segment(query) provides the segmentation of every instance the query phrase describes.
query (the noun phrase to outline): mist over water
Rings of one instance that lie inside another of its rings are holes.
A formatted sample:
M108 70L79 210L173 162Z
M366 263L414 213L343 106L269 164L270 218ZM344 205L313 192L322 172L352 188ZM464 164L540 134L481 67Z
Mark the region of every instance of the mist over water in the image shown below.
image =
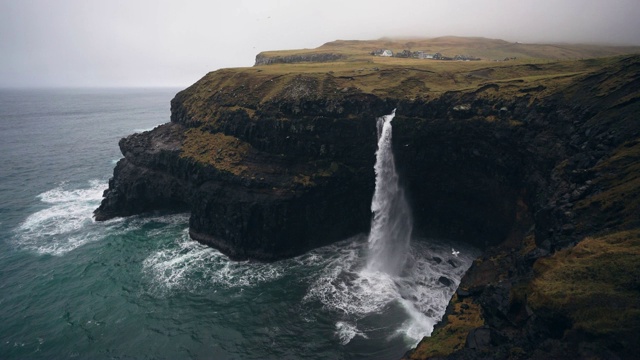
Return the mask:
M153 213L100 223L91 219L119 154L117 139L139 129L150 129L169 117L168 103L175 91L138 92L109 90L0 93L0 207L0 359L99 358L214 358L273 359L294 358L317 359L396 359L430 332L440 318L460 279L476 254L475 250L440 240L414 238L405 243L404 260L389 268L369 268L373 258L370 238L366 233L288 260L269 263L231 261L218 251L191 240L188 235L188 214ZM461 251L457 257L451 253L451 246ZM451 284L439 280L445 276Z

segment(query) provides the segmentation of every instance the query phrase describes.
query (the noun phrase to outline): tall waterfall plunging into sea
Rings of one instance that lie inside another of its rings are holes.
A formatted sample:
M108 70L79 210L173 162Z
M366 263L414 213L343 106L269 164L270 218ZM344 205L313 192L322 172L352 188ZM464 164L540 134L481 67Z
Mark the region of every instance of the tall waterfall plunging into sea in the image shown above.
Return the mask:
M392 127L391 122L395 116L395 108L392 113L377 119L378 143L375 166L376 182L371 207L373 218L370 233L368 238L369 252L367 260L367 269L371 271L379 271L394 275L400 275L407 258L412 232L412 221L411 212L402 189L399 184L392 147Z

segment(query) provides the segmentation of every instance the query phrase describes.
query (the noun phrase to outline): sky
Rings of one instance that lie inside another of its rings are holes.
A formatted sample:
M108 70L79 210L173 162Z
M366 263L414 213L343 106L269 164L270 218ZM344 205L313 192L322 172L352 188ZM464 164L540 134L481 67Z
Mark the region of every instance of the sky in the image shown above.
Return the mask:
M179 0L0 0L0 87L128 87L189 86L210 71L227 67L252 66L257 52L269 50L314 48L333 40L362 40L395 37L477 36L529 43L556 42L640 45L640 0L321 0Z

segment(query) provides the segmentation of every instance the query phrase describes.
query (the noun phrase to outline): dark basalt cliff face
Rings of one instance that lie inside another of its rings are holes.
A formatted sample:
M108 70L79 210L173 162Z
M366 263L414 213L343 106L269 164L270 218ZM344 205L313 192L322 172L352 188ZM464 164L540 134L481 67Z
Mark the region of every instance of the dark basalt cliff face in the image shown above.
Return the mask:
M192 95L187 88L172 101L172 122L142 134L135 134L121 140L120 146L125 158L118 163L102 204L95 212L96 220L104 220L117 216L125 216L156 209L184 209L191 212L190 233L192 238L219 249L234 259L248 259L273 260L300 254L307 250L337 241L368 230L370 215L369 205L374 186L372 173L376 143L375 114L383 114L387 111L383 102L365 97L361 99L347 99L339 105L349 108L339 111L363 117L361 122L325 111L324 117L316 108L327 108L325 103L304 103L313 115L300 115L295 118L276 118L280 113L265 116L257 122L243 110L221 111L219 123L202 126L185 105ZM283 108L298 105L283 103L277 104Z
M577 73L538 80L488 81L485 76L493 71L471 72L465 78L483 77L451 91L429 92L423 80L406 69L381 69L376 78L404 76L400 85L384 90L363 90L369 84L357 78L328 73L314 74L269 73L260 69L222 70L210 74L172 99L171 123L122 139L119 146L125 156L116 167L104 200L94 214L98 221L157 209L190 210L190 234L194 239L217 248L233 258L272 260L297 254L368 230L374 181L373 167L376 145L375 119L397 108L393 131L395 159L413 210L418 234L466 241L486 250L466 275L439 330L406 357L448 356L452 358L587 357L632 356L637 347L640 324L638 245L640 237L638 166L640 159L640 74L640 57L621 57ZM592 241L598 244L597 251L616 252L631 276L604 277L609 262L596 258L590 271L582 247ZM597 285L572 290L560 281L583 281L586 275ZM619 311L621 326L616 327L606 321L609 311ZM546 70L535 64L530 70L541 74ZM454 77L449 73L423 76Z

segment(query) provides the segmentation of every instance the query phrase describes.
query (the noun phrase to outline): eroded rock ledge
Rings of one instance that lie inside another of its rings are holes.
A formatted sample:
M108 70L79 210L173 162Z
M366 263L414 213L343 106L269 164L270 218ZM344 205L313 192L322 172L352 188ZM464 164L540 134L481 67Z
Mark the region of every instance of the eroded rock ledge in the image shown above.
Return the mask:
M373 165L376 142L375 118L397 108L393 137L396 162L413 208L417 232L421 235L465 240L487 250L465 276L440 333L406 357L450 356L454 358L510 357L533 353L538 357L583 357L592 354L626 356L636 350L640 315L637 293L640 270L633 260L626 260L632 276L600 279L600 267L589 275L616 285L604 294L590 287L573 291L575 302L567 306L561 294L572 297L570 288L560 291L553 286L565 276L588 276L583 270L565 269L553 261L559 256L573 258L586 239L607 239L597 243L606 251L618 241L629 245L620 250L625 259L638 259L640 127L636 114L640 113L640 57L632 56L597 62L575 62L580 71L569 73L554 64L530 66L514 65L515 69L474 69L455 73L398 67L311 73L284 72L262 68L220 70L209 74L173 98L171 123L119 141L125 158L118 163L101 206L95 212L97 221L159 209L190 210L190 234L194 239L217 248L233 258L272 260L297 254L368 230L374 181ZM610 304L596 301L600 295L621 306L623 328L605 324ZM538 74L530 79L512 78L525 70ZM455 83L446 91L430 90L450 81ZM474 312L474 323L465 322L465 312ZM584 322L586 315L597 322Z

